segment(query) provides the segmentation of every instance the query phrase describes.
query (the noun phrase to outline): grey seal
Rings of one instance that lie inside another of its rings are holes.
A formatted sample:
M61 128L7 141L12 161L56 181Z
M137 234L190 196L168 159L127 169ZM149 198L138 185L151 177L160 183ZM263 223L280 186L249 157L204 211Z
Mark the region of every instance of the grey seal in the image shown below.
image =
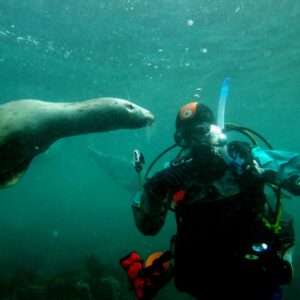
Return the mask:
M50 145L59 139L66 137L90 133L110 131L120 129L134 129L143 127L150 125L154 122L154 117L151 112L127 100L114 98L99 98L78 102L61 103L38 100L26 99L13 101L0 105L0 188L12 186L18 182L30 164L34 157L48 149Z

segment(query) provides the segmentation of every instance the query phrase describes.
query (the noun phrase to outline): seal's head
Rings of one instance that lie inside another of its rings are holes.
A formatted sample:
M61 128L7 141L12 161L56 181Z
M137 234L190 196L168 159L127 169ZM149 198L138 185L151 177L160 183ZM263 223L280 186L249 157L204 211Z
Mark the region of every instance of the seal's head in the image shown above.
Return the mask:
M111 115L107 115L115 125L118 125L118 127L130 129L143 127L152 125L155 120L154 115L148 110L131 102L127 100L113 98L110 105L112 106Z
M120 128L125 129L132 129L139 128L152 125L155 120L154 115L148 110L127 100L122 99L110 98L106 98L97 103L100 105L105 105L104 111L108 111L104 114L102 112L97 121L103 124L102 126L111 130Z

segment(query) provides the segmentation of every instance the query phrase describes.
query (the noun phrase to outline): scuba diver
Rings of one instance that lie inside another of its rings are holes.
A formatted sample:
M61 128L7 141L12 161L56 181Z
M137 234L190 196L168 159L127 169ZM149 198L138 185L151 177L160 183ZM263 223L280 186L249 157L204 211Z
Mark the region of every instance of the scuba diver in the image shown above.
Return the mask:
M260 148L253 134L261 138L271 148L270 144L260 135L251 129L231 124L224 124L225 103L228 92L228 78L223 83L220 97L217 123L211 109L200 102L191 102L181 108L176 119L176 131L174 135L175 142L181 149L180 153L162 170L148 178L149 168L146 174L146 180L142 189L133 200L132 207L136 227L145 235L152 236L157 234L164 225L168 211L174 210L177 224L177 232L171 241L172 248L153 262L158 266L174 259L173 271L176 289L198 299L205 300L227 299L236 300L269 300L282 299L281 285L289 284L293 278L292 255L294 244L294 227L292 218L283 211L280 200L284 197L289 197L283 189L294 195L300 195L300 154ZM127 272L129 280L132 284L138 299L152 299L158 290L170 280L170 267L166 279L156 287L151 278L149 287L149 267L145 267L142 260L136 252L132 252L120 261L121 265ZM225 132L235 130L246 135L255 144L239 141L227 142ZM134 272L129 269L135 265ZM272 192L269 196L266 189Z

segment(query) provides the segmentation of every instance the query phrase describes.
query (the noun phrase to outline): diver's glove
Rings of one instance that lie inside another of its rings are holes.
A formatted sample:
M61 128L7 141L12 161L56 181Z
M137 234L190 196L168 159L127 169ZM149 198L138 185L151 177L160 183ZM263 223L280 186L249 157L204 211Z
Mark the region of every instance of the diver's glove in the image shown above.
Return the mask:
M162 253L163 252L156 252L149 256L145 263L137 252L131 252L119 261L122 268L126 271L127 277L131 285L131 290L134 290L136 296L138 300L149 300L153 299L157 292L167 284L171 279L173 275L173 268L170 262L171 256L170 251Z
M157 173L145 183L144 187L145 191L151 194L162 194L164 195L168 193L171 194L176 192L183 187L185 180L192 169L192 159L178 158L170 162L169 167Z

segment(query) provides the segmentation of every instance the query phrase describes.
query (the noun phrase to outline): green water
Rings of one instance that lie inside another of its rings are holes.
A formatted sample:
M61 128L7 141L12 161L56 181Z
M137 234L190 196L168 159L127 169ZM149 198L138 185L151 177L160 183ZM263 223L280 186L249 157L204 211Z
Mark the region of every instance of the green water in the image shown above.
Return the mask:
M0 191L1 204L0 217L0 270L13 269L20 265L36 268L41 275L79 266L86 255L93 254L116 266L120 257L135 249L145 256L153 251L166 249L175 230L173 215L169 217L166 226L157 237L144 237L135 229L130 208L131 194L124 190L108 177L89 155L88 146L102 151L131 158L131 151L138 146L144 152L147 164L162 150L173 143L174 120L179 107L192 99L201 100L216 112L220 86L224 77L231 77L231 87L226 110L226 120L251 127L266 136L275 148L299 152L300 137L299 133L300 23L300 1L282 0L219 0L199 1L193 0L151 0L147 1L113 0L60 1L56 0L0 0L0 40L1 104L11 100L28 98L55 101L74 101L107 96L128 99L152 111L157 120L150 132L145 129L116 131L103 134L94 134L66 139L55 143L49 151L36 158L20 182L14 187ZM296 280L287 289L287 299L295 299L300 287L300 259L296 252ZM285 204L296 216L296 226L300 227L297 216L300 212L299 197ZM167 292L163 292L162 299L184 299L169 286Z

